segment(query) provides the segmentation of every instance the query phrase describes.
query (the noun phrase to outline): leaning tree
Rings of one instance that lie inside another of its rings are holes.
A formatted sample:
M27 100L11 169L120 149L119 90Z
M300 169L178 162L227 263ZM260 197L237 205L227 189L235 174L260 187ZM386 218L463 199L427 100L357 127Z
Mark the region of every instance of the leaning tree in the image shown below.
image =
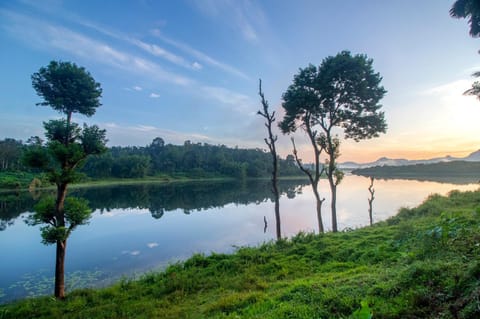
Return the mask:
M89 72L73 63L52 61L47 67L43 67L37 72L32 75L32 84L38 95L44 100L37 104L51 107L65 116L65 118L43 122L46 139L46 146L38 145L25 153L25 162L32 167L38 168L46 172L49 180L57 186L56 198L50 197L42 199L35 207L35 211L29 218L29 224L47 224L40 229L44 244L56 244L55 285L55 297L62 299L65 295L64 267L67 239L73 230L78 226L86 223L90 217L92 212L85 200L79 198L67 197L67 188L69 184L76 181L81 174L77 172L88 156L103 153L106 149L106 132L95 125L89 126L85 124L81 127L76 123L72 122L72 114L77 113L87 116L92 116L100 105L101 89L100 84L95 81Z
M298 74L294 76L293 82L282 96L283 100L282 106L286 112L283 119L279 124L281 131L285 134L292 133L299 129L304 131L307 135L314 151L314 168L313 172L304 166L298 155L293 138L292 139L295 159L300 169L307 175L312 186L312 190L316 199L316 210L319 230L320 234L324 232L322 216L322 206L324 199L321 198L318 188L319 181L324 169L323 165L320 162L320 156L323 150L317 142L318 132L314 129L317 110L319 103L319 95L315 88L315 80L317 71L315 66L309 65L306 69L300 69Z
M305 122L305 110L309 109L308 126L309 130L320 130L320 133L309 137L316 153L318 149L325 150L327 157L325 171L328 178L331 194L332 231L338 232L336 207L337 187L344 175L337 168L337 160L340 154L340 139L337 134L344 133L345 138L351 138L356 141L377 137L382 133L386 132L387 125L379 102L387 92L380 84L382 77L372 69L373 60L364 55L352 55L347 51L343 51L334 56L330 56L324 59L318 68L312 65L300 71L299 75L295 76L294 82L286 92L297 92L293 94L284 94L284 106L286 114L282 123L285 132L292 131L298 121ZM303 81L297 81L298 76L302 76Z

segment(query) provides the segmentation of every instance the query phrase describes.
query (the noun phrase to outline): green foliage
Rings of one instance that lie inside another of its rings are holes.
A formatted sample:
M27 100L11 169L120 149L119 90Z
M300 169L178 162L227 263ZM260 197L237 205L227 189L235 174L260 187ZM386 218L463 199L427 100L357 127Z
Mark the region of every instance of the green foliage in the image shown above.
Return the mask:
M456 0L450 10L450 15L455 18L468 18L468 21L470 28L469 32L472 37L476 37L480 36L480 4L475 0Z
M39 201L35 206L35 212L28 217L27 222L30 225L48 224L40 229L44 244L53 244L59 241L63 241L67 239L71 231L73 231L77 226L86 224L91 216L92 210L90 209L86 200L82 198L66 197L64 205L63 216L59 215L56 209L56 202L54 197L46 197Z
M71 231L76 227L86 222L91 213L86 202L81 200L69 198L65 200L68 185L78 179L80 175L77 171L84 163L85 159L90 155L98 155L105 151L106 137L106 131L94 126L89 127L85 123L82 130L77 123L71 123L72 113L79 113L90 117L101 104L99 99L102 92L100 86L85 69L77 66L73 63L52 61L47 67L43 67L36 73L32 74L32 84L37 93L44 101L37 105L51 106L55 110L65 115L66 119L52 120L43 123L47 140L46 147L42 146L39 139L32 139L34 146L23 155L25 163L46 173L50 181L56 184L57 188L56 200L48 199L38 204L35 212L30 219L29 223L46 223L47 225L41 228L43 243L47 244L56 243L57 247L55 282L55 297L64 299L64 266L66 241Z
M322 202L318 197L316 189L318 182L320 153L324 151L329 155L325 171L328 178L331 192L332 231L337 233L336 196L336 189L343 177L337 168L336 161L340 155L340 139L333 133L339 130L343 132L346 138L351 138L357 141L378 137L380 133L385 133L387 126L379 102L387 92L380 84L382 79L379 73L375 73L373 69L373 60L364 55L353 55L348 51L343 51L334 56L330 56L324 59L318 68L311 64L294 76L293 82L282 96L283 100L282 106L285 112L284 117L279 126L283 133L293 133L299 128L305 131L312 144L314 150L316 173L316 181L311 178L313 188L317 198L317 212L319 223L319 231L323 232L320 209ZM307 175L308 171L302 169Z
M91 216L92 210L89 206L88 201L82 198L67 197L65 201L64 211L65 213L65 218L69 226L70 231L76 227L80 225L86 224L88 220Z
M79 180L82 175L77 171L84 163L87 157L91 155L98 155L105 151L106 135L106 131L99 129L96 125L90 126L84 125L82 130L76 123L69 123L63 120L53 120L44 123L47 139L46 146L32 146L24 152L23 161L30 166L45 171L50 182L57 184L68 184Z
M22 142L11 138L5 138L4 140L0 140L0 172L7 171L13 171L18 169L22 169L21 156L22 150L23 152L23 147Z
M369 306L367 301L362 301L361 304L361 308L356 310L352 315L352 318L357 319L372 319L373 317L373 313Z
M121 178L136 178L166 174L173 176L181 174L185 176L196 178L209 177L221 177L248 178L266 177L271 174L270 155L261 149L249 149L229 148L223 145L215 145L186 142L182 145L165 144L162 138L156 138L148 147L111 147L104 155L90 157L81 171L94 178L104 178L108 177ZM299 169L292 160L279 159L279 173L283 176L293 176L298 175Z
M37 72L32 75L32 85L39 96L43 98L43 102L38 103L37 105L50 106L57 111L70 117L72 113L79 113L88 116L92 116L101 104L100 99L102 92L100 84L95 81L88 71L82 67L78 67L75 63L56 61L51 61L47 67L43 67Z
M284 133L295 131L298 126L304 127L308 126L313 127L317 125L328 135L333 127L343 128L347 138L358 140L378 136L378 133L385 133L386 127L383 113L378 110L382 107L379 103L386 92L380 84L381 78L379 74L374 72L372 67L373 61L364 55L352 55L347 51L343 51L334 56L330 56L324 59L318 69L312 65L300 70L298 74L294 76L294 81L283 95L283 107L286 113L280 125ZM329 135L327 143L333 143Z
M55 216L56 212L55 205L55 197L45 197L35 205L34 210L35 212L29 216L28 224L32 225L36 225L44 223L46 224L55 223Z
M49 225L41 227L41 229L42 243L46 245L55 244L60 241L65 241L68 237L68 230L66 227L58 226L54 226Z
M168 175L174 179L180 176L192 178L208 178L217 177L250 178L268 177L271 173L271 168L269 154L260 149L245 149L231 148L221 145L198 144L186 143L182 145L165 144L161 138L156 138L152 144L146 147L118 147L106 148L106 133L95 125L81 128L75 123L70 123L68 131L66 121L61 119L44 123L49 141L46 143L33 136L26 145L20 141L14 141L18 150L13 161L9 161L8 167L16 170L0 170L0 188L11 189L26 189L35 176L44 182L42 186L63 181L70 183L81 181L85 175L93 179L116 178L141 178L149 176L155 177ZM292 155L284 159L278 158L279 172L280 176L299 176L299 170ZM63 161L74 169L62 172L61 165ZM63 134L69 134L69 144L65 146ZM2 144L0 140L0 165L2 160ZM48 178L41 177L39 172L47 172ZM30 176L28 180L22 176Z
M16 189L20 189L22 186L22 182L20 181L18 177L12 174L7 174L4 173L0 174L0 188L3 189L11 189L15 190ZM24 187L26 185L24 184L23 184Z

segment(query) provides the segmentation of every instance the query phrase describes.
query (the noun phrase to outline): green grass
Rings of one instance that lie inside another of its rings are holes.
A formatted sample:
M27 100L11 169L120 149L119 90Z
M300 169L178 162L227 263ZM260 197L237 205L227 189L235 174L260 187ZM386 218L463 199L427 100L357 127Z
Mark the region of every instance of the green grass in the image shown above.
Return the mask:
M79 182L70 184L69 189L81 188L110 186L143 184L156 183L182 182L199 181L214 181L229 180L233 178L220 177L200 178L193 178L181 174L171 175L150 176L139 178L120 178L94 179L86 178ZM34 178L42 178L43 180L40 186L35 187L38 189L55 189L55 186L49 183L45 179L41 174L37 174L21 172L2 172L0 175L0 191L25 190L27 189Z
M0 306L0 318L273 318L354 318L371 309L374 318L480 318L480 191L462 193L455 191L446 196L433 195L417 208L409 209L404 208L394 217L373 226L346 232L317 235L302 233L288 240L265 244L255 248L245 247L232 254L194 255L187 261L169 266L164 272L146 274L138 280L123 280L108 288L76 290L68 294L66 300L60 301L47 297L28 299Z
M14 190L27 189L32 181L36 176L36 174L25 172L5 171L0 173L0 190Z

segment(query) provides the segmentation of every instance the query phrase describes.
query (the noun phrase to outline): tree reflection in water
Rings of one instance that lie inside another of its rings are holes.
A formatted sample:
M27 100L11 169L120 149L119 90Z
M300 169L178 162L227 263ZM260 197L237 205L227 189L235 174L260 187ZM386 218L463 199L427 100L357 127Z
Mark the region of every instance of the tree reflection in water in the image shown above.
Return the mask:
M186 214L213 208L220 208L228 204L243 205L254 203L258 204L269 200L273 202L273 196L270 190L270 180L243 180L245 181L201 182L178 182L163 184L157 184L153 183L147 184L84 188L71 190L71 195L88 199L90 208L101 211L99 213L108 212L113 209L124 209L133 208L149 210L153 218L160 219L166 212L181 209ZM27 192L0 193L0 231L5 229L10 225L23 213L34 211L33 207L41 196ZM279 185L280 193L291 199L295 197L307 183L304 179L296 180L280 180Z

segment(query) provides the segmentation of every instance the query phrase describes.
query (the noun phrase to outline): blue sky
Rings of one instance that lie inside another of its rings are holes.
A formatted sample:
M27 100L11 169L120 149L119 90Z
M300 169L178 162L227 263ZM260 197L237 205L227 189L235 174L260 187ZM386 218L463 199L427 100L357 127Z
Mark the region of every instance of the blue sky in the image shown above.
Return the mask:
M374 60L374 67L383 77L382 83L388 92L382 102L389 128L388 133L379 138L358 143L347 141L343 143L341 161L352 160L363 161L374 160L380 156L422 158L448 154L462 156L479 149L480 124L480 102L473 97L461 96L472 83L471 73L480 70L480 41L469 37L467 21L452 19L448 12L454 0L393 1L367 0L325 1L249 0L123 1L108 0L102 1L21 0L0 2L0 88L0 138L11 137L24 140L33 135L43 136L42 121L60 116L49 108L34 105L41 100L32 89L30 75L53 60L72 61L88 70L103 87L102 105L92 118L76 116L75 121L94 123L106 129L110 145L146 145L159 135L168 143L181 144L186 140L231 146L264 148L263 139L266 133L261 119L256 113L260 108L258 93L258 78L262 79L265 94L278 119L282 118L281 97L299 69L311 63L318 65L326 57L344 50L365 54ZM284 156L291 150L289 137L279 134L279 148ZM307 161L310 155L303 133L297 133L295 137Z

